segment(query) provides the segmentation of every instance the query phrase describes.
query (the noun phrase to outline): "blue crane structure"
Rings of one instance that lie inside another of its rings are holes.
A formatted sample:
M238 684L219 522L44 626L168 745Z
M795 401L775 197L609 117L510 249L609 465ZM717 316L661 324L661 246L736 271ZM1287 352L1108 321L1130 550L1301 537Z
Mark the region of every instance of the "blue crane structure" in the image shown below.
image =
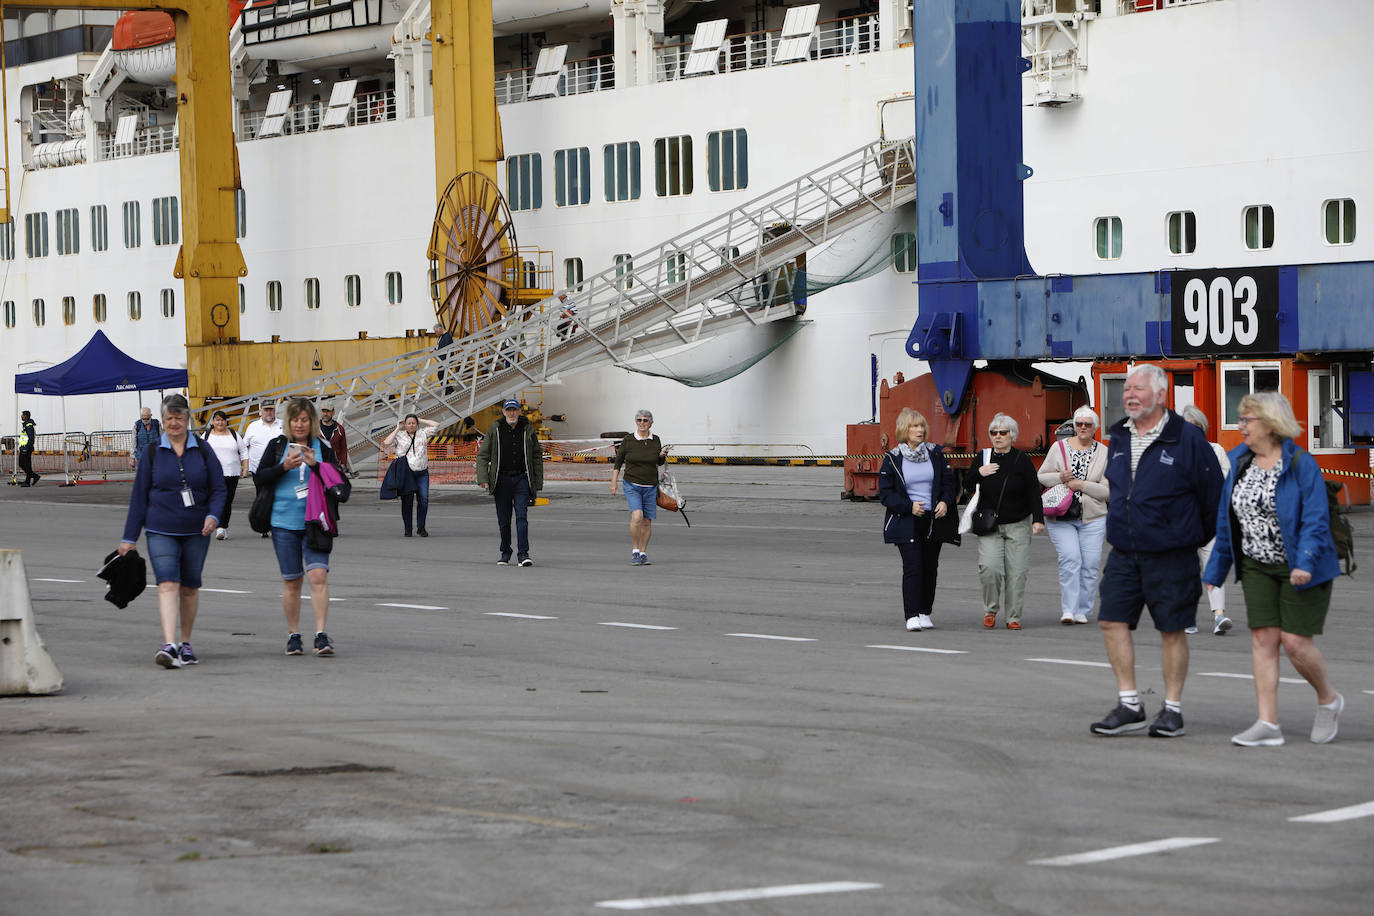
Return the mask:
M1343 370L1347 445L1369 445L1374 438L1374 372L1370 372L1374 328L1374 261L1073 276L1035 274L1025 252L1023 184L1032 169L1022 163L1022 74L1030 65L1021 55L1020 4L1014 0L914 0L917 203L916 221L918 316L905 345L909 355L928 362L943 409L951 416L960 411L977 359L1034 361L1231 356L1292 358L1300 353L1320 353Z

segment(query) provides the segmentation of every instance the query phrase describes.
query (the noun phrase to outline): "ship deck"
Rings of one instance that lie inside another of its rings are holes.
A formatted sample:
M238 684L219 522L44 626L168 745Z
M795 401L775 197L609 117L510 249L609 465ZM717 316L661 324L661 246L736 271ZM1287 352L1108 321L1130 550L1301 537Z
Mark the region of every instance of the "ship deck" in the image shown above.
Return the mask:
M617 908L706 913L1367 913L1374 816L1316 823L1291 818L1374 802L1374 625L1371 577L1341 578L1322 648L1348 705L1336 743L1317 747L1306 740L1314 698L1304 684L1280 685L1284 748L1245 751L1227 741L1255 718L1247 637L1193 637L1183 739L1093 738L1086 727L1112 704L1114 687L1096 627L1060 627L1052 544L1036 537L1023 632L983 631L974 544L945 550L934 632L906 633L897 601L898 557L880 542L881 508L838 500L839 470L681 468L693 527L660 513L646 569L629 567L624 502L602 483L550 481L551 506L531 510L534 568L496 568L496 529L488 498L470 488L435 488L427 540L401 538L397 508L361 485L345 511L330 578L335 659L286 658L273 553L247 529L244 491L229 541L211 547L195 641L201 666L166 672L152 663L158 635L151 593L122 611L103 601L94 570L121 530L128 485L0 489L0 544L23 548L39 629L67 681L58 697L0 699L0 914L145 913L150 912L580 914ZM1145 627L1138 632L1139 682L1151 716L1162 702L1158 636ZM1180 838L1216 840L1169 851L1055 866L1042 860ZM1357 546L1374 544L1374 511L1355 511ZM877 887L800 887L799 896L767 898L765 889L834 882ZM679 897L745 889L753 896Z

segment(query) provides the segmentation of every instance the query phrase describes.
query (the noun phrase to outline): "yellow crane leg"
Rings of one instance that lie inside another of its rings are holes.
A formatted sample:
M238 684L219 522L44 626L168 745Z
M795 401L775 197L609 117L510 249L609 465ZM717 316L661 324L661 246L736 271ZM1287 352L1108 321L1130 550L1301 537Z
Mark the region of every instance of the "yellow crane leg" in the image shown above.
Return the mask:
M492 10L491 0L432 0L430 38L432 45L433 100L435 125L436 202L454 177L468 171L478 171L495 182L497 163L504 158L495 94Z

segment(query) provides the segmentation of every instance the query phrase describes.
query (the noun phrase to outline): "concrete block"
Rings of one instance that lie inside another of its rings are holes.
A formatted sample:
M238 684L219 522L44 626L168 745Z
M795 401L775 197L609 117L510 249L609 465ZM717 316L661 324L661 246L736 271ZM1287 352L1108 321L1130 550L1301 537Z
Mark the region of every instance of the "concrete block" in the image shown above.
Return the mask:
M0 696L52 694L62 690L63 678L37 632L21 551L13 549L0 549Z

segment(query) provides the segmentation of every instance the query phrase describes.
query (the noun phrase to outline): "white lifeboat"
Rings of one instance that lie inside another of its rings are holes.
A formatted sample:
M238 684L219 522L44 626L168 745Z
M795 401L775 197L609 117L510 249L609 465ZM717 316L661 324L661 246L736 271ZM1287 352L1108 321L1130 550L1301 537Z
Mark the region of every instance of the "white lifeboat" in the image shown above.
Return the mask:
M170 14L158 11L130 11L121 15L114 27L111 46L116 65L130 80L147 85L162 86L173 82L176 72L175 28Z

